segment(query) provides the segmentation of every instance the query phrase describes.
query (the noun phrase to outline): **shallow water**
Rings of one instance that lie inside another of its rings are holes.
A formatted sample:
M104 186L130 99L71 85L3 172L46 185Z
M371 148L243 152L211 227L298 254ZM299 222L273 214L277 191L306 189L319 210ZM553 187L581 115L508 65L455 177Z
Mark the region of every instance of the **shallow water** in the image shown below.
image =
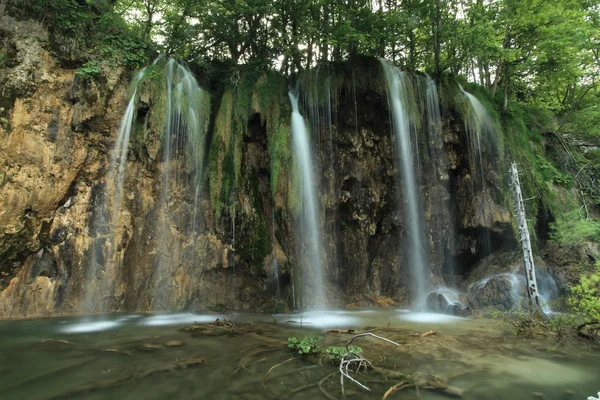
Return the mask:
M331 329L354 329L358 332L367 330L400 343L397 347L372 338L360 338L354 343L363 347L365 355L375 366L411 375L421 381L435 377L447 379L450 385L463 390L464 399L536 399L542 394L544 399L586 399L600 390L600 353L597 349L573 345L566 349L554 349L552 343L538 340L514 340L503 335L496 322L488 320L474 320L397 310L363 310L359 311L318 311L273 316L244 314L218 315L175 314L169 315L115 315L11 321L0 321L0 399L225 399L342 398L337 368L325 360L301 358L286 348L287 337L318 334L325 336L324 345L342 345L353 335L327 332ZM400 378L378 375L373 371L356 378L371 388L370 393L346 380L345 386L347 398L378 399ZM387 399L443 399L448 395L425 389L408 388L391 394ZM180 329L191 325L208 324L223 316L236 323L237 329L204 327L204 331L187 332ZM183 341L181 347L167 347L167 341ZM413 335L431 330L438 334L423 337Z

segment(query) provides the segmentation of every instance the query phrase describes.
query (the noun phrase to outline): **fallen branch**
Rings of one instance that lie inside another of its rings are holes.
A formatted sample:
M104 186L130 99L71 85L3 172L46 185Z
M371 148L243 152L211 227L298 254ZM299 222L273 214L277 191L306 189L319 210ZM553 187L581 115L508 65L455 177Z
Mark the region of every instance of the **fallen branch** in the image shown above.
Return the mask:
M324 382L331 376L335 374L333 373L326 376L320 380L318 385L321 392L326 397L331 400L336 400L333 396L328 393L323 386Z
M437 335L437 332L431 330L422 334L417 333L413 334L409 335L423 338L432 335Z
M286 363L295 359L292 357L288 359L271 367L265 375L262 380L261 385L263 388L264 390L265 386L265 381L267 377L273 370Z
M386 400L386 398L394 392L398 390L400 390L406 387L411 386L408 381L402 381L392 386L387 390L382 398L382 400Z
M327 331L329 332L327 333L332 333L349 334L355 334L355 330L351 329L344 330L340 329L332 329Z
M50 338L46 338L41 340L42 343L52 343L71 344L76 344L74 343L69 341L57 339Z
M370 367L372 367L371 362L359 354L350 350L349 346L359 337L370 336L383 341L399 346L399 344L386 338L374 334L370 332L354 335L346 344L346 354L341 358L340 362L339 371L341 375L340 377L340 381L342 393L345 397L344 384L344 378L348 378L353 382L364 389L370 392L370 388L361 383L350 375L352 368L354 368L354 372L360 373L361 368L366 371ZM348 356L354 357L347 359Z

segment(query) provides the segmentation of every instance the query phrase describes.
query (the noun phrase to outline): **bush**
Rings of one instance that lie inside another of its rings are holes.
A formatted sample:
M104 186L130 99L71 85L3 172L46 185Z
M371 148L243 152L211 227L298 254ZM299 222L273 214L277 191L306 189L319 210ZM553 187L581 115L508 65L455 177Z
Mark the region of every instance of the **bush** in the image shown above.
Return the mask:
M288 347L292 349L297 351L301 355L313 355L321 353L321 343L324 338L321 336L312 336L310 337L301 337L303 338L292 337L288 338Z
M71 0L7 0L7 13L19 19L36 19L46 26L50 34L50 42L55 54L69 62L77 62L83 58L107 61L113 66L124 65L132 69L137 69L148 61L147 50L151 47L150 43L142 41L128 26L120 15L115 12L110 1L98 0L89 0L82 2Z
M587 219L582 216L579 210L569 212L558 218L556 220L551 226L551 237L558 242L568 245L573 245L586 240L591 240L600 241L600 222L592 219Z
M556 314L545 317L533 316L526 312L520 311L511 311L502 314L505 331L517 338L529 339L544 338L550 338L555 340L559 344L564 344L578 340L578 328L581 324L582 320L579 316L566 314Z
M568 304L572 310L574 312L582 316L589 321L600 321L600 272L597 272L590 275L581 277L578 285L571 288L571 295L568 300ZM595 265L600 270L600 262Z
M80 77L90 81L94 80L100 73L100 69L99 68L95 62L91 62L83 64L83 66L76 71L76 75L80 76Z

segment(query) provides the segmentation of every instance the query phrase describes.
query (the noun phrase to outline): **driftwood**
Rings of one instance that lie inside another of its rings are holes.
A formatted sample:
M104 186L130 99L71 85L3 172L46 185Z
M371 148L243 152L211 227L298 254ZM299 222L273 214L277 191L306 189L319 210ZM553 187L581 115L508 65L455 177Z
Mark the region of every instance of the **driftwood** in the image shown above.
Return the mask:
M265 386L265 381L268 376L273 370L286 363L295 359L292 357L288 359L271 367L268 371L264 376L262 380L261 385L263 388L264 390Z
M346 344L346 354L341 358L340 362L339 371L341 375L340 377L340 381L342 393L345 397L344 386L344 378L347 378L364 389L370 391L370 388L361 383L350 375L353 368L355 372L360 373L361 368L365 370L372 366L371 362L359 354L350 350L349 345L359 337L370 336L397 346L399 346L399 344L388 339L376 335L371 332L354 335Z
M437 335L437 332L431 330L422 334L416 333L417 334L412 334L409 336L414 336L423 338L432 335Z

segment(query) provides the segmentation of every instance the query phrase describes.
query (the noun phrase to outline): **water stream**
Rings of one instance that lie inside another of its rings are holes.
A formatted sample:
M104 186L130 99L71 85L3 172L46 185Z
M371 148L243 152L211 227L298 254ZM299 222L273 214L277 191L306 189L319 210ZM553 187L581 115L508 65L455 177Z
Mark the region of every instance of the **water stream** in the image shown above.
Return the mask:
M174 245L173 241L177 239L173 232L185 232L195 238L201 224L201 216L198 210L202 186L204 151L209 109L209 96L200 86L190 70L173 59L169 59L166 64L166 88L165 126L162 136L162 166L158 204L160 215L157 221L158 243L157 242L158 260L154 273L156 282L156 300L153 308L157 310L169 310L168 291L164 289L170 285L170 278L167 270L169 265L173 265L173 258L178 256L173 252ZM192 209L178 209L177 205L186 203L186 196L191 197ZM175 248L182 248L179 243Z
M399 165L398 169L401 175L402 195L400 199L403 207L409 246L408 262L412 280L413 298L416 304L422 304L428 292L429 280L429 269L426 246L423 214L419 204L420 198L419 189L417 185L418 179L414 162L413 146L411 142L410 124L407 104L409 87L411 83L405 73L381 58L381 64L383 68L387 85L389 107L392 119L392 124L394 131L396 151L396 160Z
M112 151L108 168L107 181L103 191L96 196L95 211L92 224L92 243L91 250L92 258L89 262L86 278L86 284L84 296L84 311L89 312L107 311L103 299L112 297L114 292L110 278L115 276L114 270L119 268L120 262L115 251L118 245L118 238L121 233L117 228L119 216L131 132L133 128L136 111L137 87L147 68L143 68L136 75L132 83L133 91L120 124L118 136ZM112 212L109 217L107 201L112 196Z
M303 276L303 300L307 306L311 304L313 308L321 308L326 306L324 283L325 276L321 258L321 239L319 223L319 210L315 190L316 182L313 176L313 159L306 125L303 117L300 113L298 107L298 94L290 91L289 96L292 106L291 125L294 155L300 176L303 197L302 206L303 210L302 214L303 232L300 236L302 247L307 256L302 266Z
M476 182L476 187L480 192L484 201L487 194L485 178L482 142L492 140L494 135L495 129L493 121L483 104L473 95L466 91L459 85L460 90L464 94L468 101L470 106L468 114L465 120L465 125L469 142L469 149L471 157L473 161L473 174L477 177ZM478 249L481 257L485 257L491 253L491 238L488 230L479 229L478 234ZM485 207L482 207L481 212L484 217L486 212Z
M352 344L362 347L364 356L377 366L426 381L435 377L445 380L467 400L517 399L528 400L539 398L550 400L585 399L600 390L600 354L597 347L590 348L575 343L565 348L543 340L507 340L494 320L472 320L442 315L416 313L400 310L360 310L298 313L272 316L247 314L213 315L176 314L159 315L117 314L103 316L0 321L0 398L39 400L62 399L221 399L313 399L342 398L338 367L324 359L320 363L318 357L301 357L287 347L287 337L323 335L323 347L345 345L350 335L327 331L331 329L356 329L358 333L368 327L377 334L399 343L398 347L370 338L359 338ZM382 376L371 370L356 378L370 387L371 391L363 390L346 379L345 388L347 398L380 399L390 387L400 382L400 378ZM388 399L431 400L449 398L433 390L408 388L392 394ZM235 327L216 327L208 324L224 317L232 321ZM414 336L431 330L437 333L426 337Z

